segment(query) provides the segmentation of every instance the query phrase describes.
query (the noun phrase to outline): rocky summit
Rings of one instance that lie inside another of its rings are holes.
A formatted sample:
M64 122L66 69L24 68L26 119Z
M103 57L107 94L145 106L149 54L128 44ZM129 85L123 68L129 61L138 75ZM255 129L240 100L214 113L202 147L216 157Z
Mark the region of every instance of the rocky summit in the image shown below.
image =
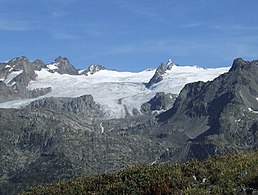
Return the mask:
M184 66L175 64L170 60L156 69L143 71L138 73L122 72L107 69L100 65L92 65L82 71L76 69L67 58L59 57L47 65L41 60L30 61L25 57L18 57L4 63L0 63L0 165L0 194L15 194L28 187L44 184L85 175L91 173L103 173L117 170L141 163L146 163L151 165L167 162L183 162L196 158L201 159L253 148L257 147L258 109L258 61L245 61L241 58L234 60L232 67L206 69L195 66Z

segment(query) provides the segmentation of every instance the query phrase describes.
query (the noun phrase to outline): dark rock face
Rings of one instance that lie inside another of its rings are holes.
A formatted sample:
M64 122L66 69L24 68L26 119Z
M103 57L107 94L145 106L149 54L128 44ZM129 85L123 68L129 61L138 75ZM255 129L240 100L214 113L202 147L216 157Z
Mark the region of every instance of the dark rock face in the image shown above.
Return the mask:
M0 81L0 102L4 102L10 100L8 99L12 98L12 94L16 93L15 92L12 88L6 86L6 84L4 82Z
M163 74L165 73L166 69L165 65L162 63L157 69L154 75L146 85L147 88L149 88L154 84L160 82L163 78Z
M154 75L146 85L147 88L149 88L153 85L163 80L163 75L165 74L167 70L171 70L175 65L171 59L170 58L165 66L163 63L162 63L157 69Z
M46 64L41 60L38 59L34 61L33 60L32 65L33 69L36 70L40 71L41 70L44 68L47 68Z
M160 111L165 110L163 111L170 109L173 105L174 102L176 98L176 95L170 94L171 93L166 94L163 92L159 92L148 102L143 104L141 108L141 112L146 113L148 113L152 111Z
M52 72L58 72L60 74L64 74L77 75L79 74L77 70L76 70L72 64L70 64L69 60L66 58L64 58L60 56L57 58L56 58L54 62L48 65L52 65L58 67L55 69L51 69L50 67L49 71Z
M106 68L104 66L96 64L93 64L91 65L85 70L80 74L82 75L86 75L87 76L92 75L101 70L105 70Z
M248 64L249 63L245 61L241 58L238 58L234 60L233 63L233 64L230 70L231 71L241 70L244 66Z

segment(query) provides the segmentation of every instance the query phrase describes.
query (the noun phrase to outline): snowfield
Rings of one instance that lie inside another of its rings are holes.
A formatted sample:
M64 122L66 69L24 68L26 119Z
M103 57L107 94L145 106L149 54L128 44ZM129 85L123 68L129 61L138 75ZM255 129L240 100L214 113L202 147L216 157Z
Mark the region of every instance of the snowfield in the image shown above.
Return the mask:
M197 81L205 81L212 80L219 75L228 71L230 67L222 68L215 68L205 69L194 66L178 66L174 65L171 70L167 70L163 77L162 81L154 85L149 89L145 87L144 83L147 83L155 73L155 70L148 70L137 73L127 72L120 72L108 70L102 70L90 76L61 74L55 73L51 73L44 69L40 71L35 71L38 76L35 80L30 82L27 88L30 90L38 88L51 87L53 90L49 93L36 99L39 99L47 97L78 97L87 94L91 94L96 102L99 103L105 112L105 117L108 119L125 117L126 113L127 112L132 115L134 109L140 111L141 105L151 99L158 92L163 92L167 93L178 94L185 84ZM19 108L28 104L35 99L28 99L1 103L0 108Z

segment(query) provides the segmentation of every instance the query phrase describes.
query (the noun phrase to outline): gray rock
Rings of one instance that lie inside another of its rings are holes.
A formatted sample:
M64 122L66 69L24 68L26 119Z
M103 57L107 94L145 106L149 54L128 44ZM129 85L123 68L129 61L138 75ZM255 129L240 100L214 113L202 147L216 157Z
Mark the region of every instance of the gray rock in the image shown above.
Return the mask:
M32 109L38 108L45 109L49 109L57 111L66 112L80 116L82 118L89 120L93 120L96 118L100 118L102 114L102 112L99 105L95 102L92 96L93 95L85 95L75 98L55 97L46 98L38 100L32 102L27 106Z
M229 72L207 83L199 82L188 84L182 89L171 108L173 99L169 99L170 94L159 93L151 100L143 105L144 115L128 116L123 119L104 120L100 117L102 113L100 107L96 104L91 96L87 95L76 98L47 98L35 101L23 109L0 109L0 194L16 194L29 185L37 185L91 173L113 171L140 163L149 163L185 161L194 158L203 159L210 155L220 155L228 153L236 153L244 149L257 148L258 110L258 61L247 62L237 58ZM3 94L7 96L13 92L4 82L0 82L0 88ZM169 109L160 115L152 115L151 110ZM157 72L157 81L167 69L163 66ZM6 64L0 64L0 68L5 72ZM51 89L42 89L43 93L48 91Z
M43 69L43 68L47 68L46 64L41 60L38 59L34 61L33 60L32 65L33 69L39 71Z
M191 157L203 158L209 155L219 155L244 149L253 148L258 144L254 134L254 126L257 122L258 104L257 98L258 92L258 61L247 62L240 59L235 59L229 72L220 76L212 81L206 83L202 82L187 84L181 91L172 108L158 116L158 120L163 124L163 128L179 129L187 135L192 143L189 148L189 154L195 154ZM205 152L205 150L210 152Z
M165 73L166 69L165 65L162 63L157 69L154 75L146 85L147 88L149 88L154 84L160 82L162 79L163 81L163 74Z
M6 63L2 63L0 66L0 75L3 81L1 83L0 100L1 102L13 100L18 99L33 97L37 97L36 96L35 92L31 92L26 89L30 81L35 79L37 75L36 75L34 70L33 65L26 57L22 56L23 57L18 57L11 60ZM14 74L16 73L19 72L19 74L11 79L12 80L8 80L10 74ZM46 93L42 93L43 91L39 95L44 94ZM38 92L40 91L39 89Z
M176 98L176 95L169 94L171 93L166 94L163 92L158 92L160 93L156 93L156 94L151 100L146 103L143 104L141 108L141 112L145 113L149 113L153 111L165 111L171 108L172 107L174 102Z
M70 64L69 60L66 58L64 58L60 56L57 58L56 58L54 62L48 65L53 65L57 67L57 69L49 69L50 72L58 72L60 74L65 74L76 75L80 74L78 72L72 64Z
M153 85L163 80L163 76L166 72L167 70L171 70L176 64L175 65L171 59L170 58L165 66L162 62L161 64L156 70L156 71L154 75L146 85L147 88L149 88Z
M105 70L106 68L104 66L97 64L93 64L91 65L85 70L80 74L82 75L86 75L87 76L92 75L101 70Z
M30 81L35 79L37 75L36 75L31 63L26 57L18 57L9 61L8 64L11 65L12 68L17 71L18 70L23 70L23 72L14 78L13 81L16 82L15 87L16 85L16 90L19 92L23 92Z

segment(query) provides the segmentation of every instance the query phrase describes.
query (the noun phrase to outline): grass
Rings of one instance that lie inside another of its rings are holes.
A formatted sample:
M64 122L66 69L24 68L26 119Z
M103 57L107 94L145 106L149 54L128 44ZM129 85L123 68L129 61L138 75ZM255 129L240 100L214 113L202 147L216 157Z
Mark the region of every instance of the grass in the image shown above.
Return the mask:
M192 161L188 163L166 164L152 166L146 165L140 165L127 169L111 173L86 176L87 177L80 177L70 181L61 181L57 183L31 188L21 193L21 195L48 194L90 194L94 195L99 194L236 194L244 190L258 189L258 151L253 152L247 152L236 155L231 155L215 158L210 158L203 162L196 161Z

